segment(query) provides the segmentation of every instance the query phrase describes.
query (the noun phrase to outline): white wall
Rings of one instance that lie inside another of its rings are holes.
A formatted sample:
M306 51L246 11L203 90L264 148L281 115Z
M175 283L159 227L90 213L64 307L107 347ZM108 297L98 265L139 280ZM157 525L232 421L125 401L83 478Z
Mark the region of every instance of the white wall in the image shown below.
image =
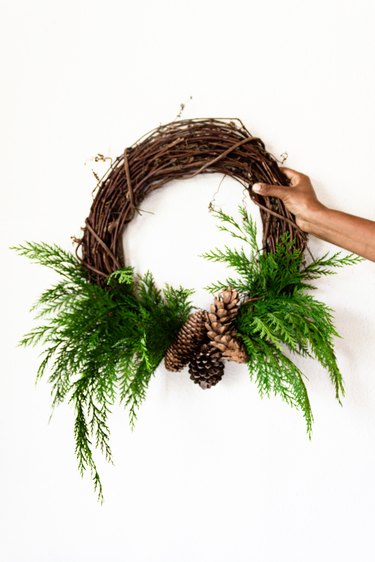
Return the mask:
M77 472L73 439L73 412L68 406L60 408L48 425L50 410L49 386L44 380L35 389L34 380L40 350L15 348L20 336L34 325L29 307L55 276L9 251L8 246L28 240L45 240L73 249L70 236L78 236L90 206L95 180L90 169L103 170L91 160L99 151L114 157L152 127L176 118L180 104L190 98L182 117L240 117L251 132L261 136L275 155L288 151L288 165L309 174L323 203L373 220L375 216L374 152L375 148L374 10L372 1L218 1L81 1L1 1L2 104L1 177L2 349L0 423L1 440L0 559L6 562L289 562L374 561L373 537L375 505L375 386L373 378L375 359L375 265L367 261L320 282L317 296L335 310L335 323L343 338L337 341L337 356L345 379L347 395L342 409L335 401L328 375L313 362L300 362L307 375L315 422L312 443L307 440L302 417L277 399L261 401L243 366L228 366L224 380L211 391L203 392L189 381L187 373L171 374L160 367L153 379L135 431L130 432L126 412L116 407L111 424L115 467L100 463L106 503L98 505L89 478L82 480ZM144 215L130 227L126 237L132 263L140 270L150 267L159 281L180 282L198 289L195 303L206 307L211 299L201 288L218 274L212 263L203 269L197 254L222 240L206 210L222 177L211 175L169 185L143 204L156 215ZM224 208L234 209L242 200L241 184L225 179L217 196ZM313 239L310 244L317 255L335 247ZM163 258L156 260L149 248L157 239L164 249Z

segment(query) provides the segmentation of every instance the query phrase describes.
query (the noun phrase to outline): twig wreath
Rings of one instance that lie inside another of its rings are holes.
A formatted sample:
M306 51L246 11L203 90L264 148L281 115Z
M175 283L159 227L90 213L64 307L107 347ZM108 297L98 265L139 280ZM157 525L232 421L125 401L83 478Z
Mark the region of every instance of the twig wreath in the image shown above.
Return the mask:
M19 345L45 344L37 374L37 380L49 369L53 407L65 401L72 402L75 410L75 450L81 475L89 468L100 500L104 499L102 486L93 454L95 448L101 449L108 461L112 461L109 437L108 416L117 397L129 409L130 423L134 425L138 408L145 397L149 381L162 360L169 371L179 371L188 366L190 378L202 388L211 388L223 378L225 360L246 363L251 377L256 383L261 396L275 394L302 412L310 437L313 418L303 374L290 358L294 354L316 358L328 372L339 403L344 393L343 381L334 353L334 337L339 336L333 324L332 309L309 294L315 288L310 281L333 272L333 268L357 263L361 257L336 253L307 261L305 255L307 236L298 227L294 217L279 199L259 196L251 190L255 182L279 184L288 189L288 180L260 138L252 136L239 119L213 118L177 120L157 127L139 139L115 160L99 183L80 239L73 239L77 245L74 254L56 245L28 242L13 248L20 254L57 272L62 279L43 293L32 308L43 323L24 336ZM156 286L151 271L140 277L126 262L122 242L123 231L139 209L142 201L148 194L174 179L190 178L203 173L222 173L239 181L259 208L263 227L262 246L258 248L256 226L244 207L240 205L238 220L217 208L212 211L219 222L219 229L227 231L244 245L240 250L224 246L205 253L205 259L224 262L236 272L236 276L212 284L206 289L215 295L209 310L194 310L190 297L194 291L167 285L161 290Z

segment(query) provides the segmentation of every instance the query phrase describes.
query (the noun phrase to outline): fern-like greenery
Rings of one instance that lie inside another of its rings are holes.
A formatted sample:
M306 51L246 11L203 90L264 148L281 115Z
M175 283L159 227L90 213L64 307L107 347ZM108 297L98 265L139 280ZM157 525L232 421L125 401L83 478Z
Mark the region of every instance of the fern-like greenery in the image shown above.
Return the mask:
M261 396L279 395L286 402L301 411L305 419L308 435L311 436L313 417L303 374L286 353L315 357L327 371L334 386L336 397L340 403L344 392L343 379L337 364L334 348L334 338L339 336L334 326L332 311L327 305L315 299L308 292L317 288L310 282L324 275L335 273L334 269L357 263L363 259L353 254L345 255L339 252L319 258L306 265L303 252L295 248L295 244L288 234L281 236L273 253L262 252L258 246L256 225L242 205L239 209L240 220L236 220L221 210L214 210L213 214L220 220L219 229L227 232L244 243L239 250L230 247L218 248L202 254L206 259L227 264L237 275L212 284L206 289L213 293L229 287L238 290L242 297L242 304L235 323L238 335L245 345L249 359L247 363L251 379L255 381Z
M89 281L87 271L76 257L58 246L44 243L27 242L12 249L36 263L49 267L59 275L58 281L40 295L31 309L40 323L20 340L20 346L43 345L42 359L37 371L37 380L47 373L51 388L53 408L64 401L72 402L75 412L74 433L76 454L80 472L90 471L99 500L103 501L103 489L94 458L95 449L100 449L108 461L112 462L108 419L117 398L129 410L130 424L134 426L139 406L145 398L149 382L166 351L193 308L189 299L193 291L166 285L163 290L158 289L150 272L136 276L132 267L121 268L110 275L104 288ZM337 364L334 349L334 338L338 336L330 308L308 294L314 287L311 280L333 273L333 269L356 263L363 258L354 255L328 254L306 265L304 257L287 234L281 237L274 253L264 253L258 248L256 226L244 208L239 207L240 221L219 210L213 212L219 220L219 229L226 231L244 243L240 249L226 247L205 253L204 257L212 261L223 262L236 271L236 275L206 287L211 293L230 287L241 294L241 307L235 322L236 329L247 350L249 374L256 383L261 396L275 394L302 412L310 437L313 418L303 374L285 352L315 357L328 372L335 389L336 398L340 401L344 393L343 380Z
M132 267L127 267L116 271L107 278L107 288L89 282L86 271L75 256L56 245L29 242L12 248L34 262L51 268L60 275L60 280L40 296L32 308L41 323L22 338L20 346L43 345L42 359L37 372L37 380L48 371L51 388L53 408L64 401L72 402L75 412L74 434L76 454L80 473L90 470L99 499L103 500L102 485L94 458L94 449L100 449L108 461L112 463L112 453L110 448L108 418L117 396L129 411L131 427L134 426L138 408L144 399L150 379L176 334L191 312L192 307L189 298L193 291L181 288L175 289L167 284L162 292L156 287L152 274L148 272L143 276L135 276Z

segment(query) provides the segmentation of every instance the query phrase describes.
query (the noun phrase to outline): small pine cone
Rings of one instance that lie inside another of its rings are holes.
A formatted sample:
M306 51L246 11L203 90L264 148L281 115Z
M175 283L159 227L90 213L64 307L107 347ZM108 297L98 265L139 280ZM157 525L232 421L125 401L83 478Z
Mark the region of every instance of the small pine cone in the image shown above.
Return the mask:
M190 378L203 389L210 388L218 383L222 379L224 372L224 364L222 360L222 355L220 351L214 348L208 343L204 343L200 349L192 359L190 360L189 367Z
M202 343L207 336L206 331L205 324L207 317L207 312L203 310L198 310L198 311L190 315L179 331L175 339L166 351L164 362L166 368L171 371L180 371L184 366L188 364L191 358L194 354L201 347Z

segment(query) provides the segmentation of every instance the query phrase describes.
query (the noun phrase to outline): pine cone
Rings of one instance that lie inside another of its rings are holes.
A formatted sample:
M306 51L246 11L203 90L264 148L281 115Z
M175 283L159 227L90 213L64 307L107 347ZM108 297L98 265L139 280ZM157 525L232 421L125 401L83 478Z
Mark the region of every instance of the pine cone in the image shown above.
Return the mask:
M228 288L217 297L214 298L214 303L210 306L210 310L206 324L207 334L210 340L210 344L222 352L223 357L241 363L246 362L247 358L246 350L240 341L236 336L236 331L233 327L233 322L237 315L239 310L239 301L238 292Z
M212 346L218 349L222 352L223 357L236 362L240 363L244 363L248 360L248 356L246 351L241 341L237 338L235 329L229 333L221 336L217 335L214 340L210 342Z
M210 388L215 385L221 380L224 373L224 365L221 352L213 347L208 343L204 343L201 348L190 361L189 368L190 378L203 389Z
M191 358L199 349L207 336L205 324L207 317L207 312L203 310L198 310L198 311L190 315L179 331L175 339L166 351L164 362L166 368L171 371L180 371L184 366L188 364Z

